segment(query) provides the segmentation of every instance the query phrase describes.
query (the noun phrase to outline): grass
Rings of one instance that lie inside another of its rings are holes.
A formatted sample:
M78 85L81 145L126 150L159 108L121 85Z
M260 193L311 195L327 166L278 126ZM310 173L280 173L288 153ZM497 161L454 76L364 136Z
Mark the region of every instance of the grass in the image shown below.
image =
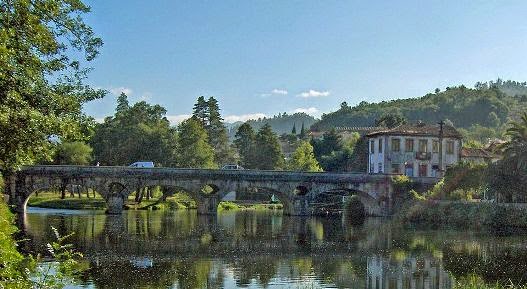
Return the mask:
M527 228L527 209L499 204L474 202L449 202L427 201L415 201L404 208L397 214L397 218L406 223L441 225L447 225L459 227L488 228L500 229L505 228Z
M37 195L31 196L28 202L28 206L35 207L61 209L90 210L106 210L106 203L103 197L97 194L89 198L82 194L80 199L77 195L73 197L67 194L65 199L60 199L60 194L49 192L42 192ZM140 203L136 203L134 194L129 196L125 203L127 209L132 210L171 210L194 209L198 208L195 201L187 195L182 193L177 193L172 196L167 198L165 201L161 201L157 198L152 198L148 200L144 199ZM229 202L219 202L218 211L247 210L282 210L282 204L253 204Z
M239 203L228 201L222 201L218 206L218 211L240 210L254 210L258 211L269 210L282 210L283 207L282 204L259 204Z
M516 285L511 283L506 285L497 282L492 284L486 284L482 278L476 275L470 275L467 277L456 280L454 284L453 289L527 289L527 285Z

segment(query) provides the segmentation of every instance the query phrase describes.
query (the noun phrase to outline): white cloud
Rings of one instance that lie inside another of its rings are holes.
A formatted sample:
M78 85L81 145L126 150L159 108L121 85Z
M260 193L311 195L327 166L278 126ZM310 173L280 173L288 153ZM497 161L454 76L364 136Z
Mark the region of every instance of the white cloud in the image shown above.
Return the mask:
M305 113L311 115L316 115L320 112L319 111L317 108L313 107L308 107L310 108L298 108L293 110L292 113Z
M121 93L125 93L127 96L131 96L133 94L133 90L131 88L123 87L113 87L108 90L112 93L112 94L117 96L121 94Z
M166 116L169 121L171 124L172 125L177 125L187 119L191 117L191 115L187 114L183 114L181 115L168 115Z
M313 98L329 96L331 92L327 91L319 91L311 89L309 91L303 92L297 95L300 97L307 98Z
M271 91L272 92L267 93L263 93L259 95L263 97L268 97L274 95L288 95L288 91L285 89L280 89L276 88Z
M266 117L266 115L262 113L251 113L253 114L234 115L229 115L224 117L225 122L230 123L232 123L240 121L245 122L245 121L253 119L256 120L256 119Z
M288 91L284 89L276 89L276 88L272 90L271 93L274 94L283 95L287 95L288 93Z

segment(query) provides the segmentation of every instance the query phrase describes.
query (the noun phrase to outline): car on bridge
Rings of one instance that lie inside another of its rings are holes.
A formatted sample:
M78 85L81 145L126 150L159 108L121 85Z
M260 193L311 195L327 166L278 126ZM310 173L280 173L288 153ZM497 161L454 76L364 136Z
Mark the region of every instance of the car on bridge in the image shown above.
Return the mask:
M236 164L225 164L227 165L223 165L221 169L224 170L243 170L245 169L241 166Z
M153 168L154 166L154 162L148 161L143 161L139 162L135 162L130 165L129 166L129 167L142 168Z

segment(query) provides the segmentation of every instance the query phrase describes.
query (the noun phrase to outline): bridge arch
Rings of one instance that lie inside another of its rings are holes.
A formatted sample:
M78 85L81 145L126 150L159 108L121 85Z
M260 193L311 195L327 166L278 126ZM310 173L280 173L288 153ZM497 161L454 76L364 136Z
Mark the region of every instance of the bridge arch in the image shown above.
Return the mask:
M353 196L357 196L363 205L364 205L365 213L370 216L381 216L382 212L381 207L378 200L377 200L365 192L357 189L345 188L333 188L319 191L313 194L310 199L309 206L312 213L318 215L341 213L343 211L346 198Z

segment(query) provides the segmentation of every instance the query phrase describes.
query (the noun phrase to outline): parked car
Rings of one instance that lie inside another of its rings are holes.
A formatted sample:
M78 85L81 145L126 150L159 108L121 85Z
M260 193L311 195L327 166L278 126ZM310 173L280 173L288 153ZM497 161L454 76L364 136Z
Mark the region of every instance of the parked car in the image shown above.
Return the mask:
M144 161L140 162L135 162L130 165L129 166L129 167L144 168L153 168L154 166L154 162L148 161Z
M227 165L223 165L221 169L224 170L243 170L245 169L241 166L236 164L225 164Z

